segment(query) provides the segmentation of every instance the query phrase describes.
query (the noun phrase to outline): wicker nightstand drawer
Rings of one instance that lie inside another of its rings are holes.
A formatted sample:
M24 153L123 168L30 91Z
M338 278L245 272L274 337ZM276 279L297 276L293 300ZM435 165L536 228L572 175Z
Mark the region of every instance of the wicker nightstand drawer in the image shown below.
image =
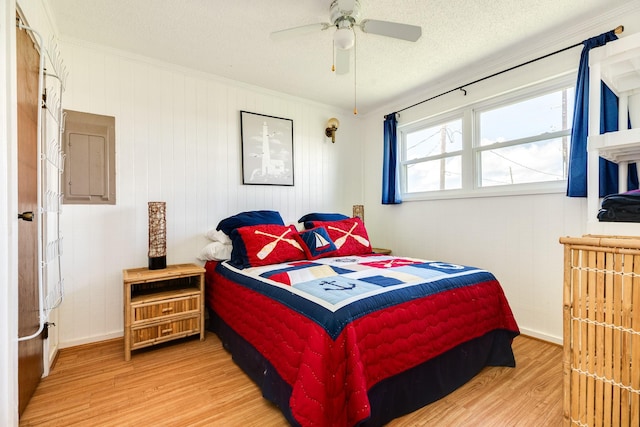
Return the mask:
M199 290L195 293L191 292L190 294L184 296L169 298L164 298L160 297L140 302L132 302L131 306L132 316L132 326L150 321L154 321L171 316L190 313L199 313L201 303Z
M135 349L152 345L158 343L195 334L200 332L200 318L199 313L193 317L187 318L183 318L175 320L151 325L139 328L132 328L131 333L131 348Z

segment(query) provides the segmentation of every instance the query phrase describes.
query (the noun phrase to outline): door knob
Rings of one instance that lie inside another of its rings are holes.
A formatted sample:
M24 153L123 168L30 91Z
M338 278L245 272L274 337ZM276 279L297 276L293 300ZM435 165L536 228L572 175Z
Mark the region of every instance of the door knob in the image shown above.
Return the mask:
M27 212L26 212L18 214L18 219L21 219L25 221L29 221L29 222L33 221L33 212L29 211Z

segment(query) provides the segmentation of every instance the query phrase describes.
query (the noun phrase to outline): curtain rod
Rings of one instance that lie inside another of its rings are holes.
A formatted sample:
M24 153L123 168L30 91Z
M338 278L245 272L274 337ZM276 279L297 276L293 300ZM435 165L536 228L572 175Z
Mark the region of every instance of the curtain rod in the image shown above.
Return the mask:
M484 77L478 79L466 84L457 87L424 100L399 110L392 114L396 114L432 100L450 93L460 90L466 95L465 87L469 86L505 73L532 63L546 58L565 51L574 48L583 44L583 41L575 44L558 50L520 64ZM613 30L615 34L621 34L624 30L624 25L620 25Z

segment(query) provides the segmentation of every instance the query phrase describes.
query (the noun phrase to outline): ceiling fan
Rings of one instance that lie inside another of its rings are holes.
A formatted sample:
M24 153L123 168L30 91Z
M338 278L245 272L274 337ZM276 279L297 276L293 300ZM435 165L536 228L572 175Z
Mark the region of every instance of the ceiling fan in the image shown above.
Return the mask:
M277 31L271 33L271 40L281 40L318 31L323 31L333 27L337 28L333 37L334 45L337 49L335 64L337 74L345 74L349 72L350 52L355 43L354 27L359 27L363 32L373 34L415 42L421 37L422 31L420 26L411 25L379 20L361 19L361 8L359 0L332 0L330 7L330 23L320 23L305 25Z

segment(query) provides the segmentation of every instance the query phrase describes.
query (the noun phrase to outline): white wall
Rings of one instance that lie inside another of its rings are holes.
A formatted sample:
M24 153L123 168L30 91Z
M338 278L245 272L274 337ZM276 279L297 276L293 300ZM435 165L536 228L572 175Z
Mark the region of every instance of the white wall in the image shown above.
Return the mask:
M0 211L0 275L0 373L0 425L11 426L18 424L18 384L17 375L9 375L6 373L17 372L17 343L16 339L18 331L17 257L13 255L17 253L17 188L15 184L17 161L17 138L15 106L17 102L15 80L16 76L15 57L15 2L8 1L0 4L0 65L0 100L5 101L0 103L0 206L4 207Z
M562 342L563 247L557 242L560 236L579 236L587 232L586 215L586 199L566 198L564 193L439 200L408 201L398 205L381 205L381 179L383 116L466 83L522 62L518 61L493 70L477 71L472 68L437 87L393 104L368 116L362 128L365 136L364 189L365 216L368 230L376 237L375 246L391 248L395 254L473 265L492 271L501 283L523 333L558 343ZM581 47L566 52L474 85L466 87L467 95L457 91L400 113L399 124L408 123L484 99L529 84L569 72L576 73ZM593 18L598 24L577 35L579 41L612 29L621 24L625 24L625 35L640 31L640 8L636 4L634 13ZM530 59L570 45L575 42L560 38ZM640 224L628 224L623 234L640 235Z
M63 212L65 300L60 310L60 340L63 347L122 335L122 269L147 265L147 201L167 202L167 263L198 262L196 257L206 240L203 234L223 218L241 211L256 209L279 210L286 222L293 223L303 214L313 211L337 211L350 213L352 204L361 202L362 168L350 160L358 157L356 121L350 112L341 112L336 109L150 60L73 41L67 41L62 44L63 55L70 72L63 105L67 109L116 116L117 202L115 206L65 205ZM240 110L293 119L295 183L294 187L242 185L241 167ZM341 122L335 145L324 135L327 119L335 115Z

